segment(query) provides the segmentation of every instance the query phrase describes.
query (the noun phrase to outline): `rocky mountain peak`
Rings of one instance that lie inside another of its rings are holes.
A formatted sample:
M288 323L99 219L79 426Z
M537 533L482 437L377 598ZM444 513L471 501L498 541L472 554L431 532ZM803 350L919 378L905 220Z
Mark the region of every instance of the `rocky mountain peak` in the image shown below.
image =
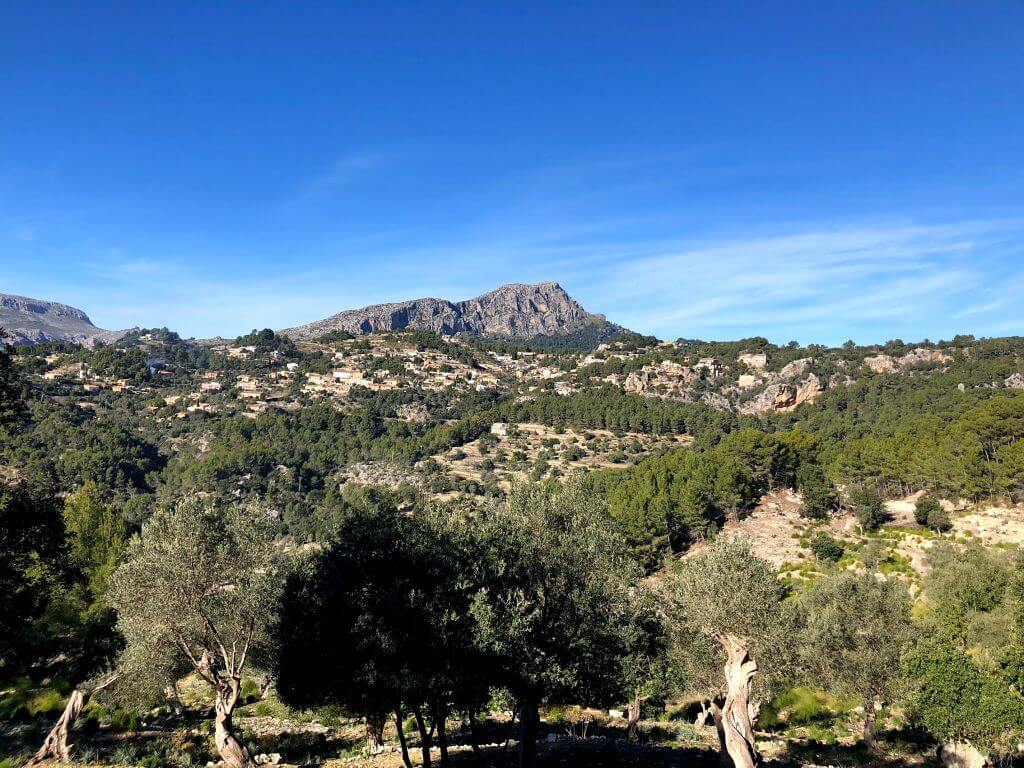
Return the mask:
M507 284L475 298L455 302L444 299L428 298L370 306L360 309L344 311L322 320L281 331L294 338L312 338L332 331L341 330L357 334L415 328L450 335L457 334L519 338L565 334L591 323L605 323L603 316L588 312L554 280L532 284Z

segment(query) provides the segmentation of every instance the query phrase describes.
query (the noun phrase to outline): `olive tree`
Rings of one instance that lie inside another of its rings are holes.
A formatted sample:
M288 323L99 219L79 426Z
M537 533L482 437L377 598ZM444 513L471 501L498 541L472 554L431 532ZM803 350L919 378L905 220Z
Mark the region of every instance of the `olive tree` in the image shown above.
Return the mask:
M521 767L534 764L541 702L568 696L594 703L602 699L614 700L621 691L622 628L636 566L625 554L624 545L612 530L605 506L575 477L562 486L518 485L511 490L505 502L496 504L484 513L479 525L487 543L487 581L474 600L473 610L482 647L500 660L501 678L516 697L519 715L519 760Z
M1020 563L1014 567L1004 553L974 544L963 547L944 541L931 548L926 559L928 570L923 581L923 635L903 658L910 678L909 716L942 742L944 749L976 750L981 756L1011 757L1024 737L1024 700L1019 689L1020 629Z
M865 485L854 488L850 492L850 504L855 518L863 531L871 531L879 529L890 517L882 497L875 488Z
M51 600L78 615L75 630L66 634L68 640L49 653L60 660L63 675L79 681L69 696L64 709L28 764L33 765L50 760L68 761L71 757L70 734L89 697L113 684L119 675L110 665L120 649L120 637L113 631L114 615L103 599L106 583L116 566L125 542L124 526L115 508L102 503L98 488L91 482L65 500L62 526L56 519L56 500L22 495L22 503L32 503L30 514L21 513L22 523L30 523L36 534L47 542L46 547L31 553L28 572L34 575L29 590L35 603L52 594L43 579L49 572L52 583L55 554L65 565L59 569L75 577L66 591L53 592ZM16 586L1 578L12 607L23 610L27 606L19 598ZM0 528L13 535L0 538L12 543L25 536L0 520ZM0 488L0 519L11 500L4 491ZM3 563L20 562L17 554L5 548ZM25 611L24 619L33 618L33 612Z
M643 584L638 584L630 593L630 598L619 631L622 641L622 654L620 660L620 671L621 684L628 699L627 739L636 740L639 734L639 724L643 702L652 697L662 695L669 690L670 670L668 664L668 636L655 591Z
M998 676L982 669L969 653L959 648L948 637L928 636L919 640L904 659L912 684L908 701L911 718L922 725L943 744L943 749L962 747L965 743L984 758L991 756L1006 758L1013 756L1024 737L1024 697Z
M869 749L876 748L875 705L893 699L902 691L904 680L901 670L901 655L913 635L909 594L903 583L895 580L881 581L874 574L844 572L820 579L799 597L801 638L800 647L804 668L815 684L839 695L855 697L863 703L865 712L863 739Z
M747 543L739 540L721 539L707 552L688 558L670 577L666 587L670 620L679 634L714 641L710 646L698 642L699 657L713 660L722 671L720 719L721 733L726 751L737 768L752 768L758 761L752 722L752 687L759 670L758 657L776 658L784 616L782 604L784 592L771 565L751 552Z
M718 738L720 762L722 766L731 766L732 762L726 746L724 721L722 717L725 695L720 646L710 635L679 620L677 616L669 619L669 636L668 661L672 676L686 695L697 698L701 705L701 712L698 716L695 725L702 726L706 724L708 716L712 718ZM665 602L670 605L674 602L674 597Z
M120 693L136 699L141 704L160 695L185 668L194 672L210 687L214 695L215 743L223 762L231 768L250 768L255 765L250 754L235 736L231 718L240 696L243 671L264 655L270 645L266 625L276 602L278 575L273 536L274 524L266 512L252 507L222 506L194 496L157 510L129 545L126 559L111 578L110 599L118 614L118 627L127 644L119 662L122 686Z
M39 749L29 760L26 765L31 767L53 760L68 763L71 759L71 750L69 742L70 733L90 696L98 693L116 682L119 677L118 671L106 670L104 672L91 678L80 684L73 690L58 720L48 733Z
M302 561L288 578L277 615L275 666L279 692L286 703L300 707L335 705L365 718L370 752L380 751L385 720L393 714L405 764L411 766L403 729L405 714L411 711L419 728L423 766L431 765L431 746L435 735L443 764L447 763L447 738L444 724L452 708L474 710L486 696L486 666L475 644L470 604L475 586L472 549L455 528L423 515L410 518L393 509L354 511L341 523L332 542Z

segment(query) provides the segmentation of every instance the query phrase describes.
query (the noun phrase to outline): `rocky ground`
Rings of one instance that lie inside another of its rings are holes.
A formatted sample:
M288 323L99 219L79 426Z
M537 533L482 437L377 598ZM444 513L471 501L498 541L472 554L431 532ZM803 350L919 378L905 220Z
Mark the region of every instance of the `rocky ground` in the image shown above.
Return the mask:
M826 522L811 521L801 516L802 502L798 493L786 489L775 491L763 497L752 513L738 520L727 522L723 530L726 535L740 537L748 541L754 553L790 574L816 567L813 554L807 545L810 536L823 531L846 545L850 554L840 565L857 568L859 555L868 541L878 542L883 560L887 557L892 560L891 567L883 570L897 573L914 583L925 568L925 556L930 548L942 539L964 543L975 541L988 546L1015 547L1024 545L1024 505L1005 507L987 505L973 506L965 502L945 503L951 514L952 528L948 533L938 534L917 525L914 519L914 505L920 494L886 502L891 519L877 532L864 534L851 514L836 514ZM704 551L708 544L700 544L688 550L688 556Z

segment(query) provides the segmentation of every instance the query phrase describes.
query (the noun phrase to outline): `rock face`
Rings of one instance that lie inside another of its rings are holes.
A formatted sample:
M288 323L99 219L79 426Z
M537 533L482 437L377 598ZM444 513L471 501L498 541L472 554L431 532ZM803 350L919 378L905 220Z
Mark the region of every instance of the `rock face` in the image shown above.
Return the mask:
M477 336L494 336L524 338L565 334L594 323L607 323L602 316L588 313L555 282L544 282L532 285L510 284L478 297L459 302L430 298L370 306L362 309L344 311L328 318L301 326L282 330L284 334L296 339L311 338L336 330L357 334L407 329L421 329L447 335L463 334Z
M916 348L901 357L895 358L886 354L882 354L864 358L864 364L875 373L889 373L903 370L909 367L935 365L948 362L952 359L949 355L938 350L926 348Z
M789 363L780 370L779 375L782 379L788 380L798 378L804 374L808 367L813 362L813 358L802 358Z
M95 326L84 311L64 304L7 294L0 294L0 328L4 329L8 343L20 345L51 341L68 341L90 346L97 340L108 342L119 337L121 332L106 331Z
M809 374L806 379L796 385L784 383L778 383L770 385L752 399L740 405L737 410L742 414L754 415L769 411L786 412L794 410L798 405L805 403L813 403L820 395L824 388L818 377L814 374Z

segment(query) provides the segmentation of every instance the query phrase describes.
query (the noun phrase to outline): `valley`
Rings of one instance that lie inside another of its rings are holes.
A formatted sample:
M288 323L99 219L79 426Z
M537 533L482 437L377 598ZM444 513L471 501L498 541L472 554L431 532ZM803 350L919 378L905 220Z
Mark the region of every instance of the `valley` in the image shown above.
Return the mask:
M595 580L611 605L629 591L657 608L659 654L621 649L601 695L570 686L542 698L536 722L542 764L717 765L718 739L709 715L718 695L701 687L708 658L675 594L712 562L769 591L771 631L810 632L815 620L799 607L836 589L881 589L893 606L906 599L908 633L942 625L961 562L1008 597L958 609L958 644L993 681L1009 667L999 648L1015 642L1012 587L1024 522L1024 339L1006 338L834 347L772 344L761 337L732 342L664 341L622 330L593 335L595 318L567 296L552 300L557 283L502 288L477 303L375 307L287 331L257 330L234 339L185 340L169 329L134 329L104 340L76 335L7 348L8 402L0 453L6 503L59 512L79 569L74 593L60 592L13 636L32 650L23 678L0 696L11 720L2 742L24 756L81 670L133 663L116 652L67 645L66 638L114 632L108 598L124 617L139 605L118 592L154 521L191 516L209 526L231 510L257 510L262 556L357 569L370 591L402 590L404 567L412 568L411 590L439 589L426 602L456 600L446 619L463 643L442 652L476 665L485 649L501 661L450 691L452 710L421 713L433 730L448 725L443 744L415 721L416 692L401 706L404 758L391 712L381 721L359 701L324 690L269 659L245 674L234 726L260 763L387 766L472 761L478 747L494 765L512 764L522 739L523 704L516 701L515 660L485 643L486 632L519 632L520 609L498 620L507 603L486 604L488 594L519 594L536 565L560 580ZM864 707L795 650L779 679L766 672L757 706L756 747L769 765L862 764ZM200 722L215 702L202 665L174 674L178 697L149 710L127 692L98 693L83 715L97 764L161 764L173 750L213 758ZM931 764L946 732L922 730L912 674L906 691L878 697L885 752L870 751L879 765ZM315 593L336 582L319 578L300 586L293 575L286 588L307 590L279 610L353 596ZM635 708L621 682L638 673L645 693ZM301 626L306 616L276 620L260 613L257 628ZM302 650L316 633L274 639ZM558 635L577 620L567 621L529 630ZM395 620L346 602L343 611L369 611L363 621ZM431 668L402 667L407 686ZM889 673L902 669L896 653L912 645L889 648ZM397 542L421 541L426 551L394 549ZM500 574L534 563L510 584ZM360 638L337 641L360 654ZM202 575L175 571L175 584ZM582 685L590 671L565 672ZM559 596L569 606L586 592ZM414 639L403 666L420 652ZM53 620L65 628L44 639ZM589 622L614 621L598 610Z

